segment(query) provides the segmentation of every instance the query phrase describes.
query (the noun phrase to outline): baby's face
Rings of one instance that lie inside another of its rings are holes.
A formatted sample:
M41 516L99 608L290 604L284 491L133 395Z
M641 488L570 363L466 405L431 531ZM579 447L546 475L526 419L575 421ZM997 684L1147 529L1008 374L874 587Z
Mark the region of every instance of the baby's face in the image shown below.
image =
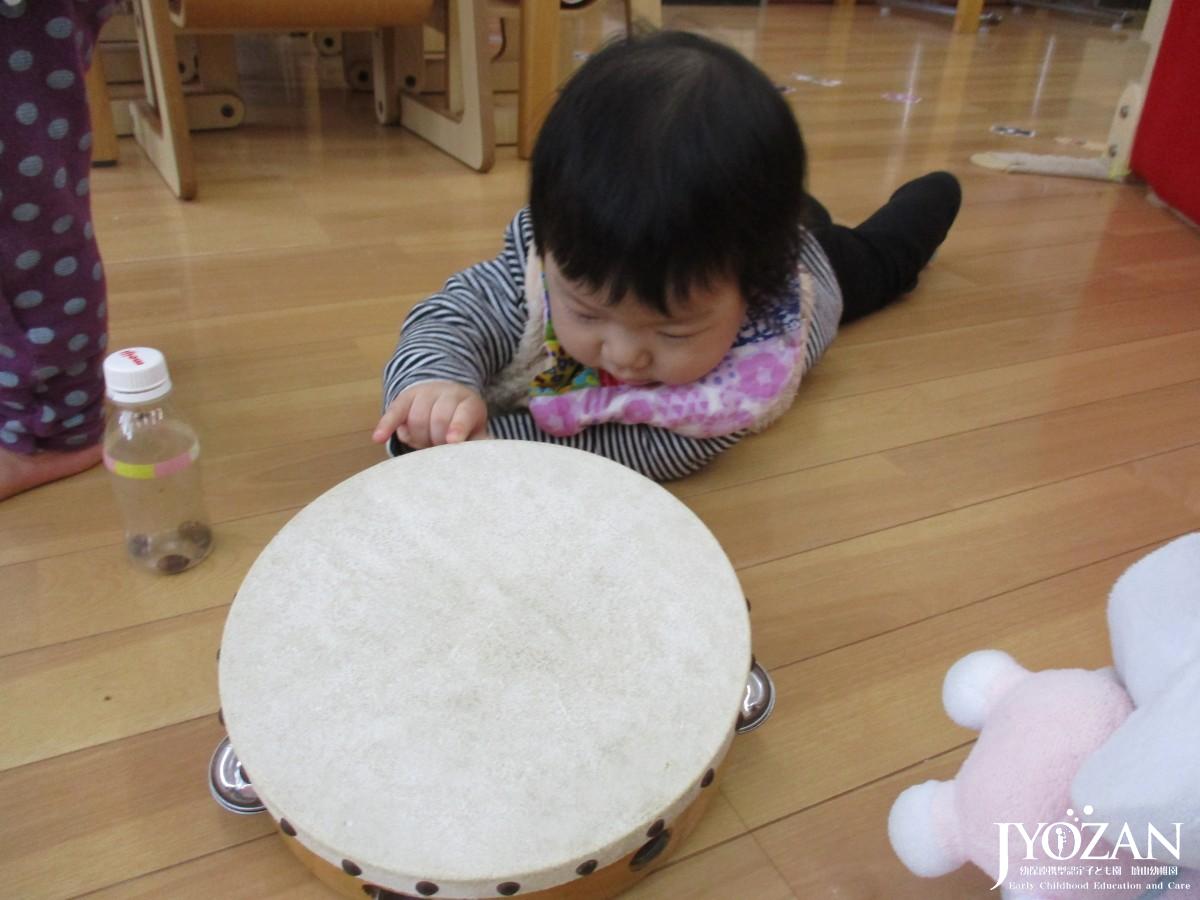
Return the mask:
M615 305L607 305L605 295L565 279L550 254L545 255L545 268L550 309L556 335L565 352L584 365L604 370L619 381L634 384L683 384L694 381L712 370L730 350L744 318L746 305L735 279L716 279L708 288L693 288L686 305L678 305L665 317L627 297Z

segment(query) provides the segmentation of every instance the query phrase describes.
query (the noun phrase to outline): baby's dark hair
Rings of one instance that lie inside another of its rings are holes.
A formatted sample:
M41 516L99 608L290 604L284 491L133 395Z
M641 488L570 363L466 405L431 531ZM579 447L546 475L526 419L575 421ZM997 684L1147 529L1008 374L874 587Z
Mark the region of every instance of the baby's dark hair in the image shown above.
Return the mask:
M797 263L807 196L804 185L806 156L799 128L788 104L766 75L737 51L698 35L673 30L619 39L597 52L570 78L543 125L531 159L530 207L535 241L541 253L552 255L565 276L604 293L613 304L630 292L644 305L665 314L695 286L709 286L713 277L733 276L750 306L784 289Z

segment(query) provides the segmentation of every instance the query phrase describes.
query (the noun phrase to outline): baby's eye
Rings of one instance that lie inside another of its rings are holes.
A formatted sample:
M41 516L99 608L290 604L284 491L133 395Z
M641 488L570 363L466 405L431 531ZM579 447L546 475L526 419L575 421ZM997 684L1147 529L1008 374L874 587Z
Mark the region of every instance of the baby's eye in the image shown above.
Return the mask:
M600 320L598 316L572 309L571 311L575 318L584 321L595 321Z
M660 332L659 335L667 340L676 341L682 341L687 340L694 336L693 334L681 334Z

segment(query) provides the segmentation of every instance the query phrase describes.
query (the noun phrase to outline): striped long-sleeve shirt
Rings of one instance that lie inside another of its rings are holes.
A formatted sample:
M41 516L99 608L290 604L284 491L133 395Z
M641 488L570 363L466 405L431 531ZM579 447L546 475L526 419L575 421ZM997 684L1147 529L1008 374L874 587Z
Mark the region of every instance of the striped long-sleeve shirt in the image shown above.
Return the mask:
M541 430L528 409L528 384L547 362L537 323L531 322L526 292L526 276L532 244L532 229L528 210L522 209L508 226L500 255L453 275L439 292L415 306L405 320L398 347L384 370L384 408L404 390L425 381L449 381L471 387L487 401L489 411L488 430L491 437L551 442L604 455L660 482L695 472L747 434L762 429L790 405L792 394L769 418L741 431L716 437L692 438L653 425L612 422L592 425L573 435L558 437ZM833 339L841 311L841 295L827 259L814 238L805 236L799 267L809 273L813 294L802 372L811 367ZM409 450L393 435L387 447L392 456ZM790 289L799 292L798 279Z

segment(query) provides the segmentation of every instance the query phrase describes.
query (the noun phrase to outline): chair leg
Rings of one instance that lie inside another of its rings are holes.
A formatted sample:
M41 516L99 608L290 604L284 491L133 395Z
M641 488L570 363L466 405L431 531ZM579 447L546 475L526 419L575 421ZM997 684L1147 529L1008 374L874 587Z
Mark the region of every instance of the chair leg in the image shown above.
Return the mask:
M134 5L147 99L133 103L130 109L135 138L149 159L176 195L185 201L194 198L196 191L195 173L186 113L176 54L173 28L168 15L167 0L134 0Z
M397 123L400 118L400 89L399 70L397 64L397 28L393 27L377 28L372 35L372 57L374 96L376 116L380 124L389 125Z
M662 25L662 0L625 0L627 32L632 34L639 23L660 29Z
M439 109L427 104L415 94L405 90L401 97L401 125L480 172L487 172L493 166L495 150L494 104L490 73L490 53L487 38L487 0L451 0L447 45L449 64L447 97L455 95L450 86L455 78L461 79L461 113L452 108Z
M518 154L520 158L529 159L540 127L554 99L558 85L557 69L560 16L558 3L535 0L522 0L520 28L521 47L518 106Z
M92 149L92 165L99 167L116 165L118 158L118 146L114 127L110 97L104 73L100 50L97 45L93 50L92 62L86 74L85 83L93 136Z

